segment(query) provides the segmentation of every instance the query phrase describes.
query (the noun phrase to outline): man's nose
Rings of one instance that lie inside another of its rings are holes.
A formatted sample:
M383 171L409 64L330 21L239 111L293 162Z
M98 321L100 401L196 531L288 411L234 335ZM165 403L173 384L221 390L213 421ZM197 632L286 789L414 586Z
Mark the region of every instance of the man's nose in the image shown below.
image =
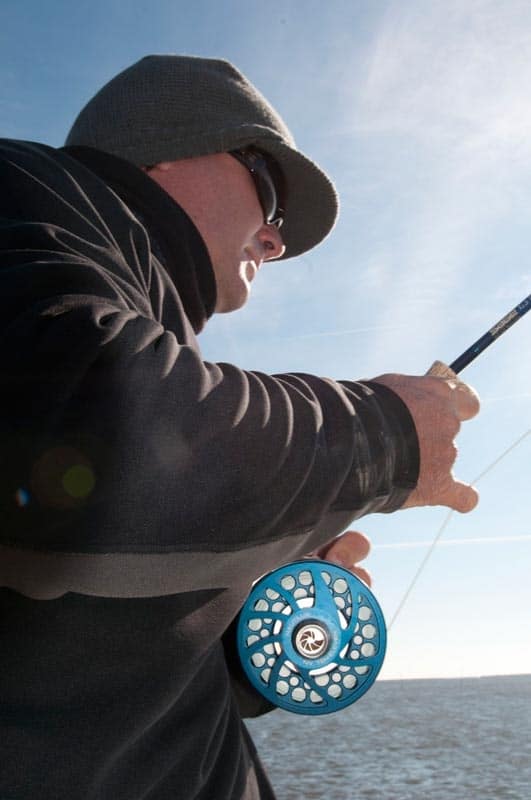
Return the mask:
M280 231L276 226L268 224L264 224L258 234L258 238L264 250L264 261L275 259L281 257L286 248L285 248Z

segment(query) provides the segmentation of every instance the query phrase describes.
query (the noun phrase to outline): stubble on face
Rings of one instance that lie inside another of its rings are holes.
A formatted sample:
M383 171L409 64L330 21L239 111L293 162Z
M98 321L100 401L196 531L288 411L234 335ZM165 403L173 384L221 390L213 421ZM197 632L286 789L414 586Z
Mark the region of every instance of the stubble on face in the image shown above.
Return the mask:
M202 237L209 253L215 277L217 290L216 313L227 313L242 307L248 300L253 280L266 257L278 257L280 251L268 255L263 238L264 229L263 214L252 179L246 168L226 152L160 164L151 169L149 174L189 215Z

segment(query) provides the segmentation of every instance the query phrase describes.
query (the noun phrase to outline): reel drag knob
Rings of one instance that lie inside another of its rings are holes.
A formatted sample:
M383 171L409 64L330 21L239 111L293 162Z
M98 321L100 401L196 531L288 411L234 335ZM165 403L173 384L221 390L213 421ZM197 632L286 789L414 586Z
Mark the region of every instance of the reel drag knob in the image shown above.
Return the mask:
M288 711L305 714L326 714L348 707L366 692L374 683L384 659L386 644L386 629L382 612L373 594L365 584L345 568L326 561L306 559L286 565L266 575L255 584L239 616L237 638L239 654L245 672L252 685L273 704Z

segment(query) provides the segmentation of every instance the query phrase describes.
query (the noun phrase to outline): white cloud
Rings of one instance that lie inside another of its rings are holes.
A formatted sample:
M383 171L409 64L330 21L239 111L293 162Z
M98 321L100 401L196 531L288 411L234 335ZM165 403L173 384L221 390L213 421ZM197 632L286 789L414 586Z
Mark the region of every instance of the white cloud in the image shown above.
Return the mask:
M531 8L528 3L511 1L503 4L489 0L446 0L428 4L395 2L385 17L369 58L367 78L359 93L360 128L413 132L420 139L438 140L464 148L480 143L499 143L503 146L517 142L528 145L531 128L531 110L529 102L531 67L528 32L531 21Z
M378 321L387 322L391 330L408 322L415 325L427 350L437 346L449 324L449 315L471 290L462 291L468 282L486 269L476 256L499 225L499 239L514 233L503 230L510 216L521 223L531 211L531 89L530 4L513 0L502 4L491 0L446 0L437 2L393 2L388 8L366 53L365 72L345 88L343 135L351 140L353 150L362 145L380 154L364 175L356 174L352 186L358 185L344 211L347 215L361 197L381 197L373 212L381 217L381 249L387 256L385 273L389 273L389 241L392 249L391 265L394 281L388 283L389 299ZM525 284L525 276L517 276L518 264L506 263L498 279L509 299L509 285ZM392 333L382 329L380 339L374 342L374 353L396 354L397 343ZM366 261L367 283L374 281L374 262ZM517 302L526 289L517 292Z
M523 535L492 536L442 540L437 543L437 547L458 546L484 544L504 544L512 542L518 542L531 541L531 535ZM418 541L409 541L381 544L373 544L371 549L405 549L428 548L432 546L433 542L429 541L420 540Z

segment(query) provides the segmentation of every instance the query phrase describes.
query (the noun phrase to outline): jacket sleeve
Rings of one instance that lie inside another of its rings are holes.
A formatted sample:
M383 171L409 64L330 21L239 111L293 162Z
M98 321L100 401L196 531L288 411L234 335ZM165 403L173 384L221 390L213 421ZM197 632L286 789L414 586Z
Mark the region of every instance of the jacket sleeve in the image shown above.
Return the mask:
M14 440L18 468L12 471L11 491L32 482L40 502L34 511L48 522L35 527L30 507L22 517L15 513L9 526L25 539L24 529L38 530L41 545L60 549L89 542L92 550L108 548L227 552L265 545L287 536L319 530L335 516L356 518L368 513L393 510L401 505L416 481L415 441L408 415L398 398L384 387L362 383L338 383L308 375L269 376L241 370L229 364L206 364L192 346L178 344L174 335L155 322L128 310L118 309L94 296L65 295L45 298L25 308L4 328L3 417L14 422L24 441ZM94 485L89 497L70 502L59 485L45 484L34 467L43 452L55 446L83 451ZM322 543L328 536L328 530L305 542L304 550ZM27 266L20 268L29 282L35 276ZM87 540L84 519L93 531ZM4 304L9 303L9 290L3 292ZM78 534L72 540L74 519Z

